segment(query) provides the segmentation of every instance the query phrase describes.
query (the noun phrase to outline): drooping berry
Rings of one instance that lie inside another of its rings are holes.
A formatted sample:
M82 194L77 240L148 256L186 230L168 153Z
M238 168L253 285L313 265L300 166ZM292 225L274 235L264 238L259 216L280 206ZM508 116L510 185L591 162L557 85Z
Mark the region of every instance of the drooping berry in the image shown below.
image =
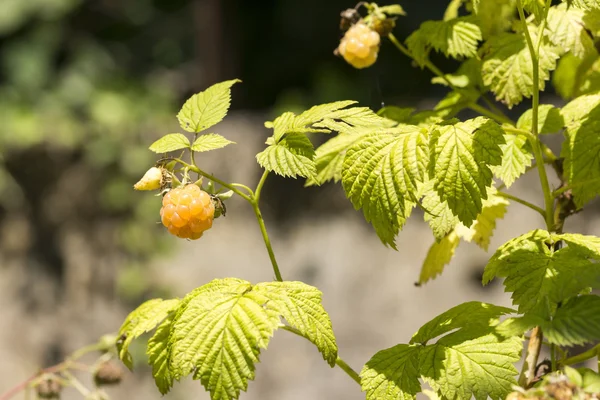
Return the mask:
M39 398L44 399L59 399L62 389L62 385L55 376L48 376L47 378L40 381L36 386L36 390Z
M97 386L106 385L114 385L120 383L123 377L123 371L120 366L113 362L108 361L102 363L98 366L94 372L94 381Z
M163 197L162 206L160 212L162 224L167 228L170 233L181 238L196 240L202 236L203 232L211 228L215 212L215 208L210 195L200 189L197 185L189 184L184 187L172 189Z
M338 49L339 52L347 62L356 68L360 69L368 67L375 63L378 54L380 42L380 35L363 23L359 22L350 27L342 39Z

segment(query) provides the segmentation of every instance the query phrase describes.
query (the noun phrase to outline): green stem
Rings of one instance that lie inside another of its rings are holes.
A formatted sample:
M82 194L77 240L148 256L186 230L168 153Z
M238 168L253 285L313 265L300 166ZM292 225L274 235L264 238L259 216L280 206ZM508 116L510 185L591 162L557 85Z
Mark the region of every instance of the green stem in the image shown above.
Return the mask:
M556 371L557 367L556 369L556 346L555 344L551 344L550 346L551 364L551 369L552 371Z
M57 364L39 371L26 380L18 384L0 396L0 400L8 400L18 393L23 390L27 391L31 383L44 374L63 373L63 374L74 365L76 360L91 352L106 350L106 343L101 341L84 347L83 347L75 351L64 360Z
M517 0L517 6L519 15L532 62L533 83L532 104L532 134L533 138L529 138L531 143L544 196L545 210L544 215L547 228L550 232L554 230L554 201L546 172L538 128L539 114L539 96L540 92L539 83L539 47L542 35L538 39L537 47L534 45L524 12L522 0ZM526 356L519 379L519 385L525 388L529 387L535 377L535 370L539 356L543 339L543 333L540 327L537 326L532 329L531 338L528 344ZM544 20L546 20L548 11L551 1L547 0L544 15Z
M359 374L354 370L342 359L338 356L336 360L336 365L341 369L357 383L361 386L361 380ZM287 331L295 334L304 338L308 340L304 334L297 329L288 325L284 325L280 327Z
M545 217L545 210L525 200L513 195L503 192L498 191L497 194L498 196L503 197L521 204L537 212L543 217Z
M517 0L517 4L519 13L526 39L532 61L533 75L532 115L532 134L535 140L530 140L538 168L540 180L544 194L545 206L545 219L548 231L553 230L553 214L554 202L552 194L544 165L544 160L541 147L541 143L538 136L539 106L539 58L531 36L523 9L522 0Z
M503 124L514 124L514 122L509 118L501 114L497 114L481 106L476 103L470 103L468 107L472 110L477 112L480 114L488 117L495 120L497 122Z
M219 184L224 187L232 191L247 201L252 203L252 198L248 195L239 190L238 188L219 179L203 171L195 165L190 165L180 159L173 159L176 161L187 167L192 171L202 176L203 176L212 181Z
M64 370L63 372L62 370L62 375L68 380L69 384L75 388L84 398L88 398L88 397L91 393L89 389L84 386L77 378L68 371Z
M254 192L255 201L258 203L260 199L261 192L264 185L269 174L269 172L268 171L264 171L264 172L260 179Z
M531 132L523 129L511 127L512 126L503 125L502 127L505 132L510 134L526 136L529 141L535 140L535 136L533 136Z
M250 201L252 206L260 228L263 238L272 266L275 276L277 281L283 281L277 262L275 256L266 228L263 217L260 210L258 203L256 201L256 197Z
M600 344L597 345L590 349L584 352L568 358L564 359L559 362L560 366L564 366L576 364L586 361L590 359L598 356L600 351Z
M275 256L266 228L262 214L259 207L259 202L262 190L263 187L270 172L266 171L265 170L258 183L251 201L250 202L252 206L256 216L271 263L277 281L283 281Z
M484 93L481 93L483 100L495 111L491 111L472 102L468 107L481 114L487 116L501 123L506 123L514 125L514 122L500 111L499 109L494 106L492 102L485 98ZM440 69L432 63L429 59L425 59L423 65L435 75L443 79L450 88L457 91L461 88L456 87ZM399 51L408 57L414 60L413 56L409 49L404 46L391 32L388 36L389 39Z

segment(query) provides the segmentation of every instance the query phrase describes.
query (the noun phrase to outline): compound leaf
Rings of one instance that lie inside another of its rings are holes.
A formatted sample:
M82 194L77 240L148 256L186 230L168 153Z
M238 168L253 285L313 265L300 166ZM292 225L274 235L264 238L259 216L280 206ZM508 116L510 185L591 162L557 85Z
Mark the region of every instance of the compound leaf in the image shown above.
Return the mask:
M229 140L218 134L209 133L201 135L195 140L191 147L192 150L198 152L203 152L218 149L225 147L230 144L236 143Z
M212 399L238 399L241 390L246 390L248 381L254 379L255 368L261 348L266 348L273 333L280 324L279 313L262 306L267 300L264 295L257 293L249 282L229 278L211 282L192 292L185 301L185 305L179 309L172 324L169 340L169 369L173 378L178 380L194 371L194 379L199 379L204 387L209 391Z
M533 66L531 56L523 34L519 33L504 33L492 37L484 44L483 51L482 75L484 84L489 87L496 95L496 99L504 103L510 108L522 101L524 97L531 97L533 93ZM544 90L545 82L550 76L550 71L555 69L557 60L560 55L558 49L543 36L539 50L539 90ZM530 29L535 44L538 36Z
M292 132L288 134L276 144L272 144L256 156L258 162L265 170L272 171L281 176L295 178L299 176L312 179L316 179L315 152L313 145L305 134Z
M426 346L421 350L419 370L423 377L431 386L435 390L439 391L446 399L453 400L474 398L478 400L484 400L489 397L495 400L504 399L516 383L515 377L518 372L513 364L520 359L522 348L521 340L514 337L502 340L497 335L490 333L483 336L471 337L459 331L448 335L440 339L436 344Z
M254 290L269 299L263 307L273 310L282 316L288 324L297 329L316 346L330 366L335 366L338 350L330 319L321 303L322 294L318 289L300 282L268 282L255 285Z
M366 135L347 149L342 172L342 184L347 196L351 201L356 209L362 208L366 220L372 224L383 243L395 248L394 240L399 230L404 224L413 208L418 186L424 181L428 154L428 129L407 125L397 128Z
M152 144L149 149L156 153L166 153L172 151L188 148L190 147L190 142L188 138L184 135L179 133L172 133L164 136L159 139Z
M215 280L191 292L182 302L169 324L163 324L155 334L156 340L151 343L156 354L153 365L161 369L164 363L165 333L160 329L170 330L166 347L169 375L158 375L166 391L171 381L180 379L192 373L210 393L212 399L236 400L242 391L247 389L248 381L254 379L255 369L261 349L266 348L275 330L282 326L280 318L284 317L286 321L317 346L330 365L334 365L337 358L337 348L330 321L321 304L321 291L300 282L273 282L254 285L240 279L229 278Z
M536 326L540 326L544 333L544 337L548 342L562 346L580 345L595 341L600 340L600 297L593 295L582 295L568 300L557 309L553 316L549 316L547 312L537 312L529 313L521 317L511 318L498 325L497 330L504 335L520 335Z
M441 274L446 264L449 264L460 242L460 238L455 231L452 231L439 241L434 242L430 248L424 261L421 270L418 282L419 285L423 284Z
M594 42L592 37L587 31L584 17L585 13L583 10L570 7L564 4L549 8L547 21L548 35L551 42L562 49L563 52L570 52L579 58L583 58L590 53L596 53Z
M490 328L500 316L513 313L513 309L475 301L460 304L450 309L436 317L421 327L413 336L410 342L412 344L420 343L425 344L429 341L439 336L458 329L465 332L480 332L482 328Z
M600 287L600 266L597 262L600 258L600 239L596 237L571 234L558 235L549 233L543 230L535 230L512 240L501 246L490 260L484 271L483 281L484 285L496 277L504 277L505 290L512 293L513 303L519 306L519 312L524 313L534 309L541 304L556 304L590 287ZM562 240L567 246L556 250Z
M189 132L200 132L220 122L226 115L230 106L231 96L231 87L236 83L242 81L235 79L218 83L201 92L194 95L187 100L177 115L181 128Z
M347 149L355 143L360 140L363 135L357 134L349 134L340 133L336 137L332 138L316 149L314 160L317 172L316 179L307 181L307 186L324 183L332 180L338 182L342 177L342 170L343 162Z
M431 148L431 156L429 164L429 176L434 182L434 187L441 199L447 201L449 207L464 225L470 226L482 209L482 200L487 199L487 187L491 187L492 177L490 166L501 164L502 154L499 146L504 143L503 132L498 124L483 117L479 117L468 121L439 127L432 133Z
M421 386L419 380L419 353L422 346L412 345L400 344L390 348L377 352L365 365L360 373L362 390L366 392L366 396L367 400L415 400L417 393L421 391Z
M116 345L119 353L119 357L129 369L133 369L133 361L131 356L128 351L129 346L133 340L141 335L154 329L180 304L178 299L165 300L159 299L153 299L145 302L127 316L119 331L120 338Z
M469 16L456 18L444 21L427 21L422 24L419 29L414 32L407 38L406 43L411 52L418 63L423 66L431 48L453 58L472 57L476 55L479 41L482 41L482 33L474 18Z

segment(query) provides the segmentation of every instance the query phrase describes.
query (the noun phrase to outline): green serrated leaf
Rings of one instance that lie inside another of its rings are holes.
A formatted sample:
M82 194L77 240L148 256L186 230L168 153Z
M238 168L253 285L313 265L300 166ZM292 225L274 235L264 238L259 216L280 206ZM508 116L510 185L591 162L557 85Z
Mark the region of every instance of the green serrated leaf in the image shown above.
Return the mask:
M504 143L503 130L494 122L483 117L479 117L475 119L450 125L441 126L432 133L431 146L432 150L429 165L429 176L434 182L434 187L441 199L447 201L449 207L452 211L466 226L470 226L482 209L482 200L487 199L487 187L491 187L492 177L490 166L501 164L502 154L499 146Z
M564 159L564 175L572 188L573 202L580 208L600 194L600 159L598 155L600 151L600 137L598 133L600 126L600 95L581 96L564 107L562 111L567 127L565 134L566 138L562 146L561 155Z
M584 18L586 13L582 10L567 6L566 4L561 4L550 8L547 20L548 36L551 42L557 46L564 52L570 52L581 59L592 53L597 53L592 36L588 33Z
M577 128L579 125L587 120L592 111L600 106L600 93L596 93L579 97L570 102L561 109L561 114L563 117L566 128Z
M315 180L317 179L317 174L315 163L315 150L310 140L304 134L298 133L288 133L285 137L277 143L269 146L263 151L256 156L258 162L265 170L274 172L284 177L290 177L295 178L299 176Z
M331 131L324 128L312 128L311 125L321 121L337 111L356 103L356 101L339 101L337 102L324 104L315 106L304 112L299 115L289 112L284 113L272 122L274 131L273 137L275 142L279 141L288 133L301 133L316 132L327 133Z
M566 1L575 7L584 10L599 10L600 8L600 1L598 0L564 0L562 1Z
M375 113L370 109L365 107L354 107L347 109L339 110L332 112L319 121L311 125L316 128L324 128L330 131L334 131L347 134L359 134L380 129L391 128L397 124L393 121L383 117Z
M531 97L533 93L533 66L531 56L524 35L520 33L505 33L492 37L486 42L483 48L482 78L485 85L489 86L496 95L496 99L504 103L510 108L522 101L524 97ZM550 76L550 71L555 70L556 62L560 55L558 50L547 38L543 36L539 49L539 90L544 90L545 82ZM529 29L535 43L538 40L534 30Z
M541 104L538 109L538 133L543 134L547 134L556 133L563 129L564 125L564 120L559 109L549 104ZM531 132L532 128L532 108L523 113L517 122L517 128L529 131Z
M173 379L168 367L168 341L170 334L174 315L172 314L160 324L156 330L154 335L149 339L147 347L148 362L152 367L152 374L154 378L156 386L163 395L169 392L169 391L173 385Z
M218 83L201 92L194 95L187 100L177 115L180 125L183 129L189 132L200 132L222 121L226 115L230 106L231 98L231 88L235 83L242 82L238 79Z
M311 186L316 184L319 185L332 180L336 182L341 181L343 161L346 153L346 149L361 139L364 134L346 134L340 133L339 135L329 140L315 150L315 162L317 173L316 179L309 179L306 185Z
M526 172L528 167L532 165L533 156L529 149L530 147L526 137L521 135L508 135L505 137L506 143L500 146L503 152L503 156L501 165L491 167L494 174L496 176L502 180L508 189L520 176Z
M383 243L395 248L394 240L413 208L418 185L424 181L428 154L428 130L415 126L405 125L397 128L365 135L351 146L347 150L343 165L342 184L347 196L351 201L356 209L362 209L367 221L371 222Z
M282 316L303 335L316 345L330 365L334 365L337 358L337 347L329 318L321 304L321 291L300 282L272 282L253 285L246 281L233 278L215 280L191 292L181 303L170 324L166 357L170 376L159 375L167 390L169 382L180 379L192 373L210 393L212 399L232 400L238 398L241 391L247 389L248 381L254 379L255 369L261 349L266 348L275 330L282 325L280 320ZM160 368L164 361L158 359L163 356L164 337L158 330L155 336L158 344L156 365Z
M420 343L425 344L429 341L439 336L458 329L468 331L473 331L472 327L479 332L479 328L488 328L494 324L500 316L513 313L512 309L475 301L460 304L450 309L436 317L421 327L413 336L410 342L412 344Z
M129 346L133 340L141 335L154 329L180 304L178 299L165 300L159 299L153 299L145 302L127 316L119 331L120 338L116 345L119 353L119 357L129 369L133 369L133 361L128 351Z
M196 152L203 152L223 148L230 144L236 143L229 140L218 134L209 133L201 135L195 140L191 147L192 150Z
M365 365L360 373L362 390L366 392L366 396L367 400L415 400L417 393L421 391L421 386L419 380L418 360L421 347L416 345L400 344L391 348L380 351L373 356Z
M484 285L496 277L505 277L504 285L507 291L512 292L513 303L519 306L519 312L524 313L546 303L557 304L589 287L600 287L600 267L597 262L600 258L600 239L595 237L570 234L558 235L549 233L543 230L535 230L512 240L501 246L490 260L484 271L483 281ZM568 245L555 251L555 247L559 241L564 241Z
M194 379L199 379L204 387L210 392L212 399L238 399L241 390L246 390L248 381L254 379L256 363L261 349L266 348L273 333L280 324L280 318L278 313L262 306L269 299L255 291L250 283L239 279L229 278L214 281L201 287L190 294L184 307L178 311L173 322L169 339L169 369L173 378L178 380L194 372Z
M515 377L518 373L513 364L520 359L522 348L521 340L517 338L500 339L493 333L477 337L471 337L459 331L448 335L440 339L436 344L426 346L421 350L419 370L424 379L435 390L439 391L448 400L469 399L473 397L477 400L484 400L490 398L495 400L504 399L516 383Z
M460 238L455 231L452 231L439 241L434 242L430 248L421 269L418 284L421 285L441 274L446 264L449 264L460 242Z
M541 311L530 312L521 317L512 318L505 321L497 327L498 332L505 336L522 334L535 326L539 326L544 333L544 337L548 342L562 346L580 345L599 340L600 336L600 297L593 295L584 295L567 300L552 316L540 306Z
M414 32L407 38L406 43L409 49L418 63L423 67L431 48L453 58L472 57L476 55L479 42L483 39L480 28L476 23L475 17L467 16L444 21L427 21L422 24L419 29Z
M507 199L498 195L496 189L492 188L488 192L488 198L482 202L482 210L473 224L468 228L460 223L455 229L459 237L468 242L473 242L487 252L489 244L495 228L497 220L503 218L507 210L509 203Z
M600 340L600 297L593 295L584 295L570 300L559 308L554 315L551 321L545 321L541 326L544 333L544 337L550 342L562 346L573 346Z
M423 193L425 193L422 203L424 209L429 212L424 213L424 220L429 223L435 238L439 241L446 237L460 222L450 209L446 201L442 201L437 193L434 189L434 182L429 180L423 188Z
M304 336L316 346L330 366L335 366L338 350L330 319L321 303L322 294L318 289L300 282L271 282L256 284L253 290L265 296L269 301L263 306L277 312L286 320L288 324L297 329Z
M149 149L156 153L165 153L186 148L190 148L190 142L188 138L184 135L179 133L172 133L164 136L159 139L152 144Z

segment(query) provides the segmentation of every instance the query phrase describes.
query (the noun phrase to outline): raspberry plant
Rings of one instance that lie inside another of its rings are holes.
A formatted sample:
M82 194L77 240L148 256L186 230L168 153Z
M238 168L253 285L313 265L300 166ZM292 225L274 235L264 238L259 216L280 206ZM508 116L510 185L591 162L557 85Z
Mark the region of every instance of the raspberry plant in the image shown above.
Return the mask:
M188 375L200 381L213 399L236 399L254 377L255 363L277 329L285 330L311 341L331 367L338 366L357 383L369 399L414 399L420 391L433 399L599 398L600 375L591 369L568 366L600 356L600 344L574 355L571 347L600 341L600 297L590 291L600 286L600 237L563 232L564 221L600 194L600 104L599 55L595 43L600 35L600 0L451 0L442 20L425 22L402 43L392 33L396 19L405 14L399 5L381 7L371 2L343 12L341 28L346 31L337 51L351 66L364 69L375 62L381 45L387 41L435 76L431 82L448 87L448 94L431 110L420 111L390 106L376 112L347 100L316 106L298 115L288 111L264 126L273 131L264 150L255 157L265 171L254 189L240 183L228 183L204 171L196 161L198 153L223 148L233 143L217 133L204 133L227 116L233 80L219 83L189 98L177 116L184 133L167 134L149 148L162 156L135 188L160 191L163 196L162 222L175 235L196 240L224 210L223 201L234 194L247 201L254 211L272 265L275 281L255 284L235 278L218 279L200 286L180 299L151 299L132 312L121 327L117 344L119 357L130 369L134 364L128 349L133 339L154 330L146 349L158 391L166 394L175 382ZM334 333L318 289L301 282L284 281L259 206L264 181L272 174L305 180L307 186L339 181L354 207L361 210L384 245L396 248L396 238L415 206L421 208L435 238L419 274L420 285L442 273L461 241L474 242L486 251L497 220L502 218L511 202L520 203L541 216L539 229L520 235L497 249L484 269L483 284L503 277L506 291L511 293L515 309L471 301L446 311L425 324L406 342L377 352L358 373L339 357ZM505 191L522 175L536 169L543 195L538 206ZM455 73L443 73L429 58L433 51L462 62ZM540 94L550 79L566 105L540 104ZM530 98L532 106L514 122L504 111ZM558 156L543 142L544 135L563 134L562 149ZM310 138L317 133L331 137L315 150ZM457 119L462 110L476 111L480 116L464 120ZM547 172L555 173L561 185L551 189ZM539 362L542 345L548 348L550 360ZM516 368L523 354L521 372Z

